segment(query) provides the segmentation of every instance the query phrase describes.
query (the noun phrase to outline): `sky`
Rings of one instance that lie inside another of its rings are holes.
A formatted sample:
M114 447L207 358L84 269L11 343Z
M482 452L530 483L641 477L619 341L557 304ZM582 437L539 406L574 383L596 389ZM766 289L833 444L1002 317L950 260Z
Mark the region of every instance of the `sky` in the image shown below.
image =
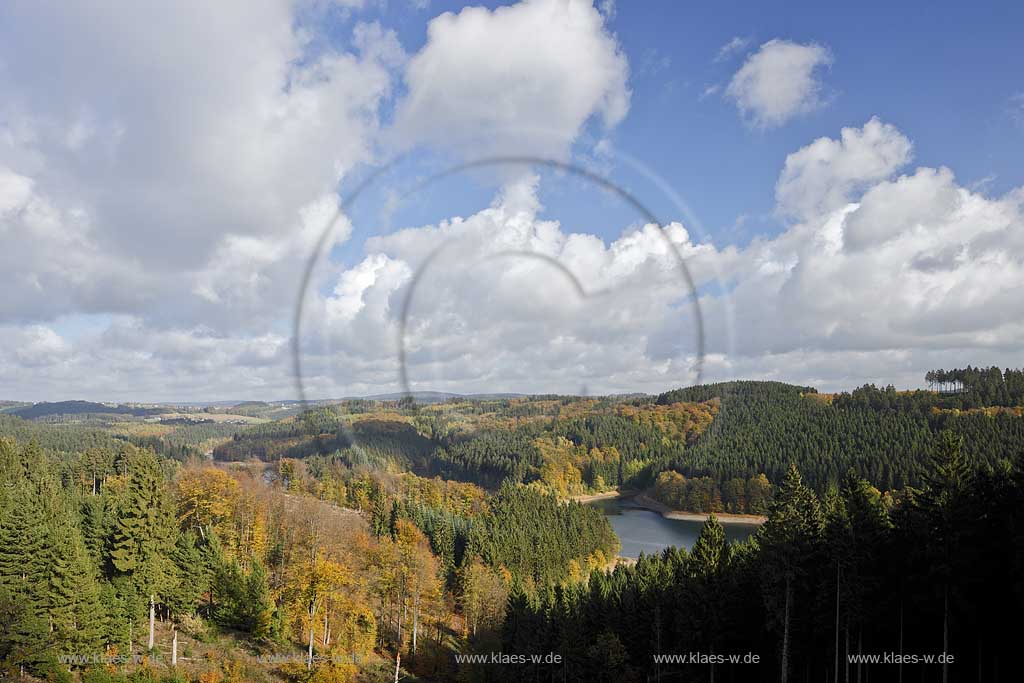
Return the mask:
M788 381L834 392L869 382L918 388L929 369L970 364L1020 368L1024 334L1024 72L1019 43L1024 7L1014 2L971 7L949 3L628 3L545 0L479 5L403 0L269 0L261 3L15 2L0 8L0 399L140 401L277 400L296 398L295 347L306 396L326 398L398 391L403 369L411 389L464 392L653 393L693 383L742 378Z

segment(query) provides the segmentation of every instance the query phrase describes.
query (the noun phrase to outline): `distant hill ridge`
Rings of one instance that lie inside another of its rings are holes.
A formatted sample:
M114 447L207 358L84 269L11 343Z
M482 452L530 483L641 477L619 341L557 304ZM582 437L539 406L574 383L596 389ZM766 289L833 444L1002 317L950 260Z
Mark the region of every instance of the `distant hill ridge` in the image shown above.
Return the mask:
M151 408L120 404L115 405L79 400L71 400L55 402L42 402L6 411L10 414L26 419L34 419L56 415L95 414L114 414L138 416L143 416L157 414L164 411L158 408Z

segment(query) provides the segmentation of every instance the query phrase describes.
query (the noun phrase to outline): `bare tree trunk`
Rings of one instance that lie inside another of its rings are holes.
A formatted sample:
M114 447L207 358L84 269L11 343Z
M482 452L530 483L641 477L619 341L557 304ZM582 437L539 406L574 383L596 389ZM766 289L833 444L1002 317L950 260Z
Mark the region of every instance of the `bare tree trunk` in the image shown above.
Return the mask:
M863 650L863 630L861 625L858 631L858 650L859 660L857 666L857 683L861 683L862 678L863 656L862 658Z
M784 624L783 638L781 660L781 683L786 683L788 676L788 664L790 629L790 611L792 595L791 577L787 576L786 580L785 591Z
M850 647L849 642L850 638L849 627L849 617L847 617L845 627L845 650L846 660L844 665L845 673L845 682L849 683L849 659Z
M902 592L901 590L899 629L899 634L900 660L898 672L898 677L899 683L903 682L902 673L903 642L904 632L904 608L902 596Z
M948 637L949 615L949 598L948 581L944 587L944 607L943 630L943 656L948 650ZM942 665L942 683L948 683L948 664L944 655Z
M978 670L977 679L980 683L983 679L983 670L982 647L982 636L979 631L978 638Z
M415 655L417 651L418 615L419 609L419 594L417 594L414 601L413 631L412 634L412 651Z
M176 667L177 663L178 641L178 633L176 627L172 627L172 648L171 663L172 667Z
M314 627L311 619L309 638L308 642L307 665L307 671L312 669L313 652L314 636Z
M398 646L400 649L402 642L402 632L403 618L405 611L404 597L402 600L402 606L396 610L398 618L397 627L397 634Z
M152 650L154 646L155 609L155 596L151 594L150 597L149 624L149 628L148 649Z
M308 644L307 663L307 670L311 670L313 661L313 650L315 630L314 621L315 613L316 609L314 601L311 601L309 609L310 623L310 628Z
M398 683L399 678L400 664L401 636L402 618L402 611L398 610L398 640L396 644L396 654L395 675L394 682Z
M838 683L839 677L839 633L840 629L839 625L840 617L840 566L837 560L836 584L835 617L835 644L834 667L834 675L833 682Z

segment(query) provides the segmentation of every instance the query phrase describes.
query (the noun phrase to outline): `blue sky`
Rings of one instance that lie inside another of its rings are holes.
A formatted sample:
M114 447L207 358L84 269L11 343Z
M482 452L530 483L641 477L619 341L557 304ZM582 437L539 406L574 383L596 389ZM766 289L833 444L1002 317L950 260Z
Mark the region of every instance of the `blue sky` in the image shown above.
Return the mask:
M860 126L874 115L895 125L914 142L914 164L950 167L961 183L998 195L1024 183L1024 126L1020 104L1012 99L1024 90L1024 63L1018 46L1024 21L1024 4L1008 2L990 3L983 7L951 2L864 3L770 2L677 3L675 2L617 3L608 23L629 59L632 100L629 115L610 135L615 147L646 163L681 194L711 236L743 244L756 235L775 234L783 228L774 212L774 185L787 154L819 137L833 137L844 126ZM724 87L748 54L774 38L824 45L835 61L821 73L827 105L770 130L752 128L741 120L734 105L719 93L703 96L709 86ZM593 204L541 190L546 205L563 220L612 238L635 214L614 202ZM415 52L427 39L423 17L462 10L463 3L431 1L427 10L418 12L399 2L388 3L380 15L381 23L395 29L405 50ZM620 166L612 173L635 189L662 216L681 219L671 202ZM447 207L464 200L467 206L477 205L486 192L470 193L471 185L464 183L443 198ZM346 38L352 22L366 17L357 13L337 26L337 35ZM719 51L737 37L745 43L719 59ZM493 8L504 3L473 3Z

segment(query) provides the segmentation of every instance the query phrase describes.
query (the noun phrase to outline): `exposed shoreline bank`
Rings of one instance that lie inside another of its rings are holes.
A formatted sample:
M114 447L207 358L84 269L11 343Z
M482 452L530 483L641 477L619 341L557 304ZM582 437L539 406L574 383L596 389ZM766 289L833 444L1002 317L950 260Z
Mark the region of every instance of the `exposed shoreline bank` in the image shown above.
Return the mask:
M624 491L614 490L595 494L574 496L570 499L584 504L600 500L619 499L627 499L636 507L657 512L667 519L704 522L708 519L711 513L675 510L644 494L633 491ZM762 515L744 514L718 512L714 515L723 525L730 524L746 524L759 525L766 522L767 517Z
M624 493L616 489L614 490L593 494L588 494L572 496L569 499L576 502L585 504L599 500L604 500L624 497Z

